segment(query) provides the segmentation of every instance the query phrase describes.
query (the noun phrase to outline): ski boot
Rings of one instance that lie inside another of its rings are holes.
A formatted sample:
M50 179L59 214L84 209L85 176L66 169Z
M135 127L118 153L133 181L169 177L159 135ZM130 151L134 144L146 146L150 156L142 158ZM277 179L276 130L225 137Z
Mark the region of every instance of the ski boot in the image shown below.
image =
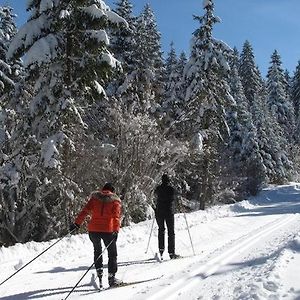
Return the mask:
M123 283L123 281L119 279L118 280L115 276L115 274L108 274L108 282L110 287L117 287L122 285Z
M177 254L173 253L169 253L170 260L171 259L176 259L181 258L181 256Z
M103 273L103 269L102 268L100 269L95 270L97 271L97 275L99 280L99 290L103 289L102 277Z
M163 255L164 249L159 249L160 257L161 262L163 259Z

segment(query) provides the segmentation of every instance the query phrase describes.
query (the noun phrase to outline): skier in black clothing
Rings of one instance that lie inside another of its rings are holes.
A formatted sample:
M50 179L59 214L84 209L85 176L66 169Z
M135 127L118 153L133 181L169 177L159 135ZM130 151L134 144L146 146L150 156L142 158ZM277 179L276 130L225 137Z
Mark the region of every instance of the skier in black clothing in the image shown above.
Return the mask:
M174 210L175 194L175 190L170 184L170 180L167 174L163 174L162 177L162 184L156 187L155 192L157 199L155 211L155 215L158 226L158 243L160 256L162 257L163 253L165 249L165 222L167 226L168 236L168 252L171 260L179 257L179 255L175 254L175 243L174 220Z

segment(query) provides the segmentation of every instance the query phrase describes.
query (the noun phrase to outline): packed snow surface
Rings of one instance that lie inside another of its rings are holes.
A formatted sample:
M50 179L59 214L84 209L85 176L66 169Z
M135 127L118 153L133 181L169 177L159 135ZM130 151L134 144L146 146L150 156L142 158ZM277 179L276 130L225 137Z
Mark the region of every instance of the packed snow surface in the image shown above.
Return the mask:
M159 278L138 284L96 292L95 270L92 268L80 282L68 299L129 299L133 300L148 299L215 299L300 299L300 236L300 184L293 183L283 186L270 187L264 190L256 197L232 205L216 206L203 211L176 215L175 221L176 231L176 251L185 258L170 261L166 252L162 263L153 259L157 250L157 225L150 220L121 229L118 240L118 278L128 282ZM0 299L12 300L37 299L65 299L69 293L93 262L93 251L87 233L64 237L48 251L0 286ZM0 247L0 283L56 241L49 242L19 244L8 248ZM107 252L104 256L105 269L104 286L107 287ZM145 254L150 235L152 224L154 224L148 251ZM186 228L188 224L192 240L193 248Z

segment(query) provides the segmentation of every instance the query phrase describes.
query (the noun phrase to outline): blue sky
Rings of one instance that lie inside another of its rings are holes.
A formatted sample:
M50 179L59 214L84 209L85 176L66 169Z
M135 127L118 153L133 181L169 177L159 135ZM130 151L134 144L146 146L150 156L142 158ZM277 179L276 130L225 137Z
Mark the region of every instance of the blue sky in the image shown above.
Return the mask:
M231 46L236 46L240 51L245 40L248 39L253 47L256 61L263 75L266 75L267 70L272 52L277 49L281 56L284 68L288 69L292 75L300 58L300 20L299 16L300 6L300 0L215 0L215 14L222 19L222 23L215 25L214 37L221 39ZM190 41L193 31L198 27L198 23L193 20L193 15L203 15L202 0L130 0L134 7L134 14L137 15L141 12L146 3L150 3L155 14L159 30L162 36L162 47L164 52L169 52L170 41L174 41L177 52L185 51L189 55L189 49ZM19 26L26 22L26 14L25 10L26 0L0 0L0 5L9 5L14 8L18 16L17 23ZM117 0L106 0L105 2L114 9L114 4Z

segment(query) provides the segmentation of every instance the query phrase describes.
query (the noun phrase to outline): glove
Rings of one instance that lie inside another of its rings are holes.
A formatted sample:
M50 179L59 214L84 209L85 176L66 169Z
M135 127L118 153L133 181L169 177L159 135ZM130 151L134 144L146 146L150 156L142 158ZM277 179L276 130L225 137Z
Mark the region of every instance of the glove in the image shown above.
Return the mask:
M112 233L112 235L115 241L117 241L118 236L118 232L116 231Z
M69 230L70 232L77 231L80 227L81 226L75 223L72 223L69 228Z

